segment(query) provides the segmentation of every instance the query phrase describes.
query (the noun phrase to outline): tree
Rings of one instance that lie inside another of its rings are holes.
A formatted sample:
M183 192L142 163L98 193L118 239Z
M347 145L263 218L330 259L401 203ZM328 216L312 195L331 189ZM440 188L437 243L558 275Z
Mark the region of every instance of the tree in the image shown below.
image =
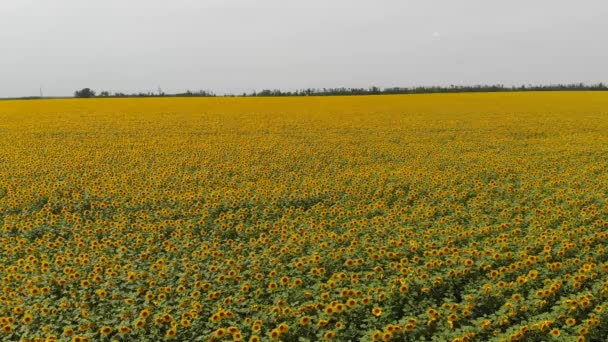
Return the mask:
M94 91L89 88L83 88L83 89L75 91L74 96L74 97L79 98L88 98L95 97L96 94L95 91Z

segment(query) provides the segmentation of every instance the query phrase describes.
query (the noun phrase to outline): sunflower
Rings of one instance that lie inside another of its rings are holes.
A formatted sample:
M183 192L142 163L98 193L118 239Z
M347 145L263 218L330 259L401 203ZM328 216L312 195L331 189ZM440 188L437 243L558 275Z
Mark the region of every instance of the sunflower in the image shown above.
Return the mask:
M311 318L308 316L302 316L299 321L300 325L305 326L309 325L311 321Z
M68 336L66 337L73 336L75 332L73 328L69 327L65 327L63 331L63 335Z
M285 323L281 323L280 325L279 323L278 329L282 334L287 333L288 329L289 331L289 326Z
M25 324L31 324L33 320L33 317L31 315L27 314L22 318L22 322Z
M273 329L270 333L269 335L271 339L277 339L279 338L281 334L279 330L277 329Z
M334 331L330 330L324 333L323 338L327 340L333 339L336 335Z
M134 327L137 329L141 329L146 325L145 321L146 320L140 319L136 321L135 320Z
M102 335L106 336L112 333L113 329L111 327L107 326L104 326L100 328L99 331Z
M225 336L226 334L226 330L223 328L219 328L214 332L214 336L218 338L221 338Z
M165 336L168 338L172 338L176 336L177 335L177 331L176 328L172 328L167 330Z

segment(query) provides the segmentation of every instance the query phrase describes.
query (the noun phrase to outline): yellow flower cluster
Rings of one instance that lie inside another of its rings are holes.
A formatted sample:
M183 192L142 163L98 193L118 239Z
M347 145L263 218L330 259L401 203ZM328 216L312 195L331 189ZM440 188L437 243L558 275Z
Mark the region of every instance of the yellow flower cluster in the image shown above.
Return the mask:
M608 334L608 181L608 92L548 92L526 93L274 98L185 98L0 101L0 339L28 341L241 340L408 340L489 341L603 340Z

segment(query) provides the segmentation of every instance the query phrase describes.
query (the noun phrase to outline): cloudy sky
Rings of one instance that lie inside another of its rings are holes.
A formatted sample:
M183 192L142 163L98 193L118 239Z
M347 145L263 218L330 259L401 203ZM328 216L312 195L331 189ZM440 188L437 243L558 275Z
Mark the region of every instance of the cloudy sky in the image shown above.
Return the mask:
M237 93L263 88L346 87L438 85L492 83L512 84L608 81L608 0L513 0L509 1L479 0L308 0L304 1L278 0L114 0L94 1L72 0L1 0L0 5L0 97L37 95L41 85L47 96L71 95L75 89L86 87L124 92L153 91L160 87L167 92L207 89L220 93Z

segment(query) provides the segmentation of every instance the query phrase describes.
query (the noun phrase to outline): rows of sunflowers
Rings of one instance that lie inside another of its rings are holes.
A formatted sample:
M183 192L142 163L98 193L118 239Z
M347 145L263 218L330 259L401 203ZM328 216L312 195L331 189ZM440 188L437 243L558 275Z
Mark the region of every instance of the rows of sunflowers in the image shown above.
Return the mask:
M0 339L8 341L267 341L363 340L368 341L598 341L608 339L608 146L608 92L549 92L525 93L277 98L181 98L0 101Z

